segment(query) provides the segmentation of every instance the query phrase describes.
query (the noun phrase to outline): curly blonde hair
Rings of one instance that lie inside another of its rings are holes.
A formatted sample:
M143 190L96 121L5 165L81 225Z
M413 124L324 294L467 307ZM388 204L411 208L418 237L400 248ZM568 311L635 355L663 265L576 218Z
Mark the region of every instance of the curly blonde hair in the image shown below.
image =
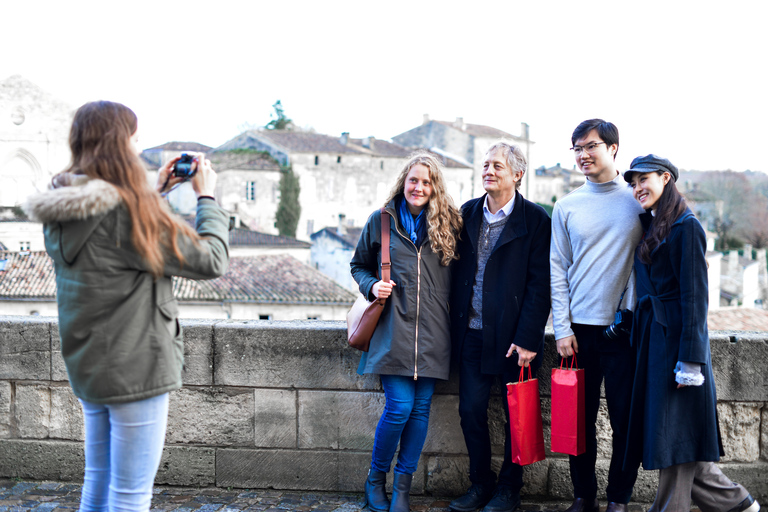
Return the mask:
M401 171L396 182L384 204L384 207L399 196L403 196L406 178L411 168L417 165L423 165L429 170L432 192L427 207L428 237L433 251L439 255L443 266L447 266L452 260L457 259L456 246L462 227L462 218L459 210L446 190L442 170L442 165L433 154L424 151L420 151L411 155L408 162Z

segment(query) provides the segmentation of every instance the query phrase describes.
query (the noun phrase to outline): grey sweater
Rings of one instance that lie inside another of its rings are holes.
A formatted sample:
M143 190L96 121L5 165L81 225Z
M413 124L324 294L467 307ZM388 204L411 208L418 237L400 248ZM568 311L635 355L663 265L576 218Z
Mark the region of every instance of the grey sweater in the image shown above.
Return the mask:
M621 307L633 309L636 299L634 276L630 279L634 252L643 234L639 216L644 210L633 197L630 189L619 174L613 181L599 184L588 181L583 186L556 202L552 216L552 236L550 250L551 280L551 295L555 338L559 339L573 334L571 323L594 325L610 325L622 293L629 280L629 287Z

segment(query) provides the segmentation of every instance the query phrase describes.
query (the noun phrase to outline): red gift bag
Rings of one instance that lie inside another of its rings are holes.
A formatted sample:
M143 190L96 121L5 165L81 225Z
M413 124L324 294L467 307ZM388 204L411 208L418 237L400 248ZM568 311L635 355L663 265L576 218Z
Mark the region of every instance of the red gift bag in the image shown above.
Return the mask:
M512 462L522 465L527 465L545 459L545 450L543 436L541 409L537 379L532 378L530 366L528 366L528 380L524 380L524 367L521 368L519 383L507 383L507 398L508 402L511 436L511 452Z
M551 451L561 453L573 455L579 455L585 452L585 380L584 369L573 368L576 358L574 354L570 367L564 367L562 358L560 368L553 368L551 375Z

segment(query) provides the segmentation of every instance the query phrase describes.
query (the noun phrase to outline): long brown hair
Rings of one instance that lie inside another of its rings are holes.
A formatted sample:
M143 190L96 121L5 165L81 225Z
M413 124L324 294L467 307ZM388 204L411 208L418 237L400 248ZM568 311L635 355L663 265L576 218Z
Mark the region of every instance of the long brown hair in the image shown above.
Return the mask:
M644 237L637 249L640 260L647 264L651 264L651 254L661 243L668 235L674 222L686 211L687 205L685 200L676 187L674 180L670 177L658 201L658 205L656 209L653 221L649 230ZM663 171L655 171L657 174L662 175Z
M149 186L146 171L131 144L131 139L137 128L137 118L134 112L122 104L106 101L95 101L81 106L75 114L70 133L69 141L72 157L71 164L62 173L84 174L93 179L100 179L113 185L119 193L132 221L131 240L135 249L145 262L151 274L156 278L162 277L165 260L165 250L170 249L181 264L184 260L178 245L177 235L181 232L197 241L198 235L187 225L177 220L159 194Z
M428 168L432 191L427 207L427 230L432 250L440 255L442 265L446 266L454 259L459 259L456 250L457 241L462 228L462 218L459 210L446 190L440 163L434 155L423 151L412 154L408 162L403 168L384 205L388 205L395 197L403 196L406 178L411 168L416 165L423 165Z

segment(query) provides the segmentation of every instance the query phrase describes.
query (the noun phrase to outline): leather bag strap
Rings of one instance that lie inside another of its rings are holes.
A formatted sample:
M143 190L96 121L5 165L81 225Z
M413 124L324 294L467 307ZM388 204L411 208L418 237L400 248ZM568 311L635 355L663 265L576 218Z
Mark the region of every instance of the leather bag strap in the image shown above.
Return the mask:
M390 254L390 215L383 207L381 210L381 241L382 271L382 280L388 283L390 280L390 269L391 265Z

